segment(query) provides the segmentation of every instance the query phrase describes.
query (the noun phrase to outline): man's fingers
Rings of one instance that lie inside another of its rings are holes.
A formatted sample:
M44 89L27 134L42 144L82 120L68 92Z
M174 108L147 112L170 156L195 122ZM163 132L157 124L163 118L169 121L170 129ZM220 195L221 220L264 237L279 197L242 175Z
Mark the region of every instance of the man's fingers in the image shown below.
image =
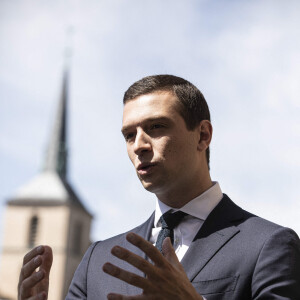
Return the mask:
M42 259L41 257L45 250L45 246L37 246L30 251L24 256L23 261L23 265L21 269L19 280L19 286L23 281L25 279L32 274L35 270L37 268L42 264Z
M43 246L44 248L44 252L42 256L42 260L43 260L41 268L45 271L47 276L49 275L53 260L53 256L52 249L48 246Z
M127 234L126 239L132 244L137 247L145 253L156 265L160 266L165 265L165 260L163 256L158 249L149 242L144 239L138 235L134 233L131 233Z
M140 270L148 276L150 276L154 274L154 266L149 262L143 258L135 254L124 248L119 246L116 246L112 248L111 253L115 256L122 260L127 262L135 267Z
M42 253L45 251L45 247L43 246L38 246L34 248L25 255L23 261L23 265L25 265L27 263L33 258L38 255L44 254Z
M28 277L39 267L44 270L47 277L49 276L50 270L53 260L52 249L48 246L39 246L33 249L24 256L23 263L24 263L22 269L21 267L20 279L19 281L21 282ZM31 258L31 260L28 259Z
M21 299L27 299L31 294L31 289L45 277L45 273L43 270L39 270L41 271L35 272L33 274L22 281L19 286L19 294L21 297Z
M140 288L144 290L149 290L150 286L150 285L149 281L145 278L124 270L110 263L105 263L103 266L103 271L106 273L127 283Z
M32 259L24 265L23 266L21 270L20 278L22 281L31 275L42 263L42 258L40 254Z
M52 249L48 246L38 246L33 249L24 256L22 269L21 270L18 286L18 299L35 300L43 300L47 299L47 295L49 286L49 276L51 267L53 260Z
M48 246L44 246L44 252L42 256L42 263L40 269L40 270L44 271L45 275L44 279L41 283L36 286L36 289L37 293L43 292L44 290L47 294L48 292L49 284L49 280L50 270L52 265L53 259L52 249Z

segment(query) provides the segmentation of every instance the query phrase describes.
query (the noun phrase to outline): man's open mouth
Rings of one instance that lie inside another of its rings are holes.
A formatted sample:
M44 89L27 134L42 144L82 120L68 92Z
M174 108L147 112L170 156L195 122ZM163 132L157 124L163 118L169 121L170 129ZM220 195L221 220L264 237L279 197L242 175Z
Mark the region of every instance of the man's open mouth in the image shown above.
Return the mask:
M148 171L148 170L156 164L153 163L144 163L140 164L137 168L137 170L139 173Z

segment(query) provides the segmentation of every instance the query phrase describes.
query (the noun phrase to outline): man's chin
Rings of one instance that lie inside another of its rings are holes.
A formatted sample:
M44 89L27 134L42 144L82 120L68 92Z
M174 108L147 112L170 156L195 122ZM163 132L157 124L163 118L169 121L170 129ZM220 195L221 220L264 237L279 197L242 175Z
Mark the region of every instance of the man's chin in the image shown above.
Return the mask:
M141 182L144 188L148 191L152 193L158 193L161 189L161 185L158 184L154 182L150 181L141 180Z
M142 181L141 182L143 186L147 191L152 192L153 186L154 185L150 182L146 182Z

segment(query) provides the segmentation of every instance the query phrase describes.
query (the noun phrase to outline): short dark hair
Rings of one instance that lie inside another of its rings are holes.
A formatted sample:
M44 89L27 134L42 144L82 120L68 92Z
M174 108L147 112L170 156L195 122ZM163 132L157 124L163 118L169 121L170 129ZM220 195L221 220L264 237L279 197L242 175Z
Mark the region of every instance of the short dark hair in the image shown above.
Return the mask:
M203 120L210 120L210 112L206 101L203 95L198 88L188 81L179 77L171 75L155 75L151 76L148 76L141 79L132 84L127 90L124 95L123 102L124 104L129 101L146 94L163 91L169 91L176 95L179 101L179 109L178 111L184 120L188 130L193 130ZM206 151L206 157L208 166L209 168L210 153L209 146Z

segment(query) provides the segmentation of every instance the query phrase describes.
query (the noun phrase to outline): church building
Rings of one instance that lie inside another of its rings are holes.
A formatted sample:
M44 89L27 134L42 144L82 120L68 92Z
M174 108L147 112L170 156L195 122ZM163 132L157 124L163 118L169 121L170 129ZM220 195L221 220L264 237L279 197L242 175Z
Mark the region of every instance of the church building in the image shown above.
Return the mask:
M0 257L0 299L17 299L17 285L24 255L32 248L38 245L48 245L52 247L54 260L50 277L49 300L59 300L64 299L76 268L90 243L90 229L92 217L81 201L68 181L67 129L68 72L64 71L62 90L54 126L47 150L42 171L34 178L25 185L20 187L12 197L6 203L2 250Z

